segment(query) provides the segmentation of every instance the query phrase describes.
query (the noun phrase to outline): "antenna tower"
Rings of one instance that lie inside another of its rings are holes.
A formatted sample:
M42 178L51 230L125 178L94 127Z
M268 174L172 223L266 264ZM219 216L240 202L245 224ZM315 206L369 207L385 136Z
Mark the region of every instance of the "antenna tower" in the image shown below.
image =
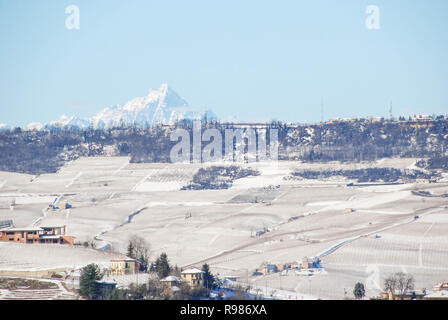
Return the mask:
M390 119L392 122L393 118L393 110L392 101L390 101L390 106L389 113Z

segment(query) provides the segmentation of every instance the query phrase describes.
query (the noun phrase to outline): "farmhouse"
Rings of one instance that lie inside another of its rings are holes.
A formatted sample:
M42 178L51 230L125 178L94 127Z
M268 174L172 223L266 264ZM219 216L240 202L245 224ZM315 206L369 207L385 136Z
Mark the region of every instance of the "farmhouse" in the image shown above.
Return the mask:
M65 203L63 203L60 207L60 209L64 210L72 208L72 206L67 202Z
M413 290L408 292L407 292L403 295L402 295L398 293L387 292L383 292L382 291L380 300L421 300L425 297L425 293L421 290Z
M308 269L312 267L312 263L311 259L307 258L309 257L304 257L302 260L302 261L300 265L302 269Z
M126 258L124 259L119 259L111 260L110 263L111 263L110 272L111 275L116 275L135 274L139 269L139 264L137 260L130 258Z
M447 291L448 293L448 281L444 281L440 283L438 283L435 287L434 285L434 290L437 291Z
M176 276L171 276L173 275L169 276L160 280L165 286L169 288L174 289L178 288L179 284L183 282L184 281L180 278Z
M182 279L186 281L191 287L195 287L200 285L202 283L203 279L203 275L205 272L196 268L191 268L193 269L188 269L181 272L181 275Z
M273 264L266 264L265 268L265 272L266 274L271 273L275 273L279 271L277 265Z
M66 226L59 226L57 227L25 227L19 228L11 227L0 229L0 241L16 242L25 243L33 243L56 244L65 244L74 245L74 236L66 236Z

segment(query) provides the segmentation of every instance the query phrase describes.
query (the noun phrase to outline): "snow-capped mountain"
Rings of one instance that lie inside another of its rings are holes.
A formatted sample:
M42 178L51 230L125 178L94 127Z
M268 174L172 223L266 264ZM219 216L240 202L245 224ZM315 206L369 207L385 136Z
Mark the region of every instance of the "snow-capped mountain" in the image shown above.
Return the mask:
M162 84L158 90L150 89L146 96L132 99L123 106L118 105L104 109L89 119L81 119L75 116L69 117L65 115L55 121L51 122L44 127L47 128L61 128L76 127L83 129L90 127L100 129L123 125L136 126L140 127L161 124L173 124L178 121L185 119L200 119L206 115L208 120L216 119L216 115L210 110L200 110L191 108L188 103L166 84Z
M24 129L28 131L35 130L40 130L44 127L41 123L37 122L33 122L29 123L27 126L26 125Z
M0 123L0 131L8 131L12 129L13 128L9 125L4 123Z
M95 127L104 127L117 126L121 124L132 125L138 125L171 124L183 119L190 119L199 115L191 109L186 101L182 98L166 84L163 84L158 90L150 89L148 96L136 98L128 102L123 106L115 106L110 108L106 108L90 119Z
M58 120L51 122L44 127L49 128L71 128L69 127L84 129L89 127L90 125L90 121L78 118L79 117L73 116L62 115Z

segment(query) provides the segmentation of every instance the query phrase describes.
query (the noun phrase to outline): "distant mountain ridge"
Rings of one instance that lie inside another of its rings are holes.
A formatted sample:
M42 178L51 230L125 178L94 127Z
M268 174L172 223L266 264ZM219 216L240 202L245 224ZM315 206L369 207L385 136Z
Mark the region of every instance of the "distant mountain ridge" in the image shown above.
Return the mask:
M29 124L24 128L27 130L34 130L62 128L74 128L85 129L90 128L99 129L103 129L122 126L131 126L142 127L153 126L161 124L173 124L182 120L188 120L201 119L206 115L207 119L212 120L217 118L213 111L196 109L189 106L188 102L181 97L166 83L161 85L159 89L150 89L146 96L135 98L129 101L123 106L117 105L103 109L91 118L83 119L76 116L72 116L62 115L59 119L44 125L34 122Z

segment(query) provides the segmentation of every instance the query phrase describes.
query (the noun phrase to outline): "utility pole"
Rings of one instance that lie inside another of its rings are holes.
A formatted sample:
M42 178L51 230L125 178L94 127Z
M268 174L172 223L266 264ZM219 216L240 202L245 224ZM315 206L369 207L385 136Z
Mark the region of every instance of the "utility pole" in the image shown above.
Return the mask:
M323 98L321 98L321 124L323 124L324 120L324 111Z
M390 107L389 112L390 120L393 121L393 112L392 99L390 102Z
M281 280L282 276L281 271L279 275L280 285L280 290L282 290L282 284Z

